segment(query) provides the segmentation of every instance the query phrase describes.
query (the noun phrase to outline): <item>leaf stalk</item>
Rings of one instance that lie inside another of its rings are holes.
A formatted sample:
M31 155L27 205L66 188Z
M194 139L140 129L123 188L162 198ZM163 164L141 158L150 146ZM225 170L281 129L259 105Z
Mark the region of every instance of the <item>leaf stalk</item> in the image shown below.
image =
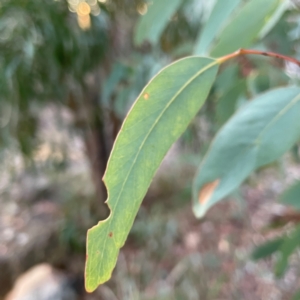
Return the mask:
M242 48L232 53L225 56L221 57L217 59L218 63L223 63L233 58L243 55L260 55L264 56L273 57L294 63L300 67L300 61L296 59L289 56L288 56L273 52L256 50L248 49L244 49Z

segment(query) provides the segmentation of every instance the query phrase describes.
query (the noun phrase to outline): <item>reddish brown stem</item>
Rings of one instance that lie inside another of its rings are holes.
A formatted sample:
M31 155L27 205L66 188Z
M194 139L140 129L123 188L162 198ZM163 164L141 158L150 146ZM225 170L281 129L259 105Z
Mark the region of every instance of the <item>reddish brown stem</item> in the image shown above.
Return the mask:
M240 49L235 52L225 56L219 58L216 60L220 63L222 63L232 58L234 58L243 55L259 55L273 57L285 60L285 61L289 61L298 65L299 67L300 65L300 61L297 60L297 59L287 56L273 52L263 51L247 49Z

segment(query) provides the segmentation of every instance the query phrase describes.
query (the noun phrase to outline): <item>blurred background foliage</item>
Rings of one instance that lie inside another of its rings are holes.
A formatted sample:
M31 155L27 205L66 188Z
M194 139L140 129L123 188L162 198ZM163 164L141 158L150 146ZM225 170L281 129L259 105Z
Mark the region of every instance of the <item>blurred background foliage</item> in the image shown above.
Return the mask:
M20 229L16 228L10 236L7 230L19 218L25 229L34 211L57 211L49 203L59 206L58 242L53 251L63 250L63 255L50 259L48 254L42 255L13 273L9 284L1 284L0 298L6 292L19 273L42 261L49 261L75 274L81 273L84 258L86 229L108 213L105 206L106 190L101 180L113 142L130 107L146 83L163 67L175 60L192 54L220 56L241 47L273 51L300 59L300 36L299 1L255 0L206 1L202 0L85 0L0 0L0 114L1 204L2 210L0 254L4 261L11 249L21 247L13 243ZM191 177L215 133L231 116L240 107L256 95L272 88L299 83L299 68L294 65L271 59L250 56L240 58L223 66L206 104L171 152L169 160L164 163L139 215L112 282L100 289L98 299L248 299L246 293L252 289L242 283L255 268L245 253L238 253L231 244L243 249L254 244L244 243L243 233L248 237L252 227L243 220L251 208L247 194L254 185L268 194L269 190L260 186L261 181L269 182L263 169L247 182L249 189L239 191L234 197L233 204L225 204L223 214L216 208L210 218L221 223L191 221L189 206ZM253 254L255 258L261 258L279 251L281 255L274 266L276 275L284 275L289 257L299 245L299 228L294 225L298 223L297 185L291 192L286 192L286 204L294 206L293 213L285 213L280 218L280 238L276 232L276 240L260 248ZM299 172L291 177L289 172L300 161L297 144L289 156L270 168L284 174L269 205L273 205L279 192L294 179L299 179ZM300 285L300 281L294 278L279 288L273 280L274 299L287 299ZM221 222L226 215L230 221L224 225L231 228L225 239ZM241 264L252 270L241 275ZM293 262L296 274L300 274L299 263ZM267 266L263 266L257 270L266 273ZM234 290L231 276L239 287ZM69 265L78 260L78 268ZM255 299L266 299L258 293ZM242 236L234 241L237 231ZM28 221L23 215L28 210ZM243 225L238 230L235 223ZM42 218L46 228L48 223Z

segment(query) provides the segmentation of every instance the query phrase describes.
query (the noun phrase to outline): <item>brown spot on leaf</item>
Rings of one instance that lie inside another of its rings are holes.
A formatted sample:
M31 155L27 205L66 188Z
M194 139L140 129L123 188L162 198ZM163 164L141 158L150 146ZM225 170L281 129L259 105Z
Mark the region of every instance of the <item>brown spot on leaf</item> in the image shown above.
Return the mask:
M148 100L150 96L149 93L145 93L143 97L144 97L145 100Z
M111 238L112 236L113 238L113 232L110 232L108 236Z
M203 205L209 201L214 191L217 187L220 181L218 178L217 180L208 183L203 186L199 193L199 203Z

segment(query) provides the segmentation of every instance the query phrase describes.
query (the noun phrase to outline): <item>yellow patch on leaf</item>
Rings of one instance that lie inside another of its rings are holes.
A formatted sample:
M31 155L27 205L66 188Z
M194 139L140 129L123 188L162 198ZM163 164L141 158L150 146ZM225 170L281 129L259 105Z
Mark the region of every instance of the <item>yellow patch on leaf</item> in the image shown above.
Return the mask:
M217 187L219 184L220 180L218 179L216 180L208 183L203 186L199 193L199 202L202 206L203 205L209 201L214 191Z

